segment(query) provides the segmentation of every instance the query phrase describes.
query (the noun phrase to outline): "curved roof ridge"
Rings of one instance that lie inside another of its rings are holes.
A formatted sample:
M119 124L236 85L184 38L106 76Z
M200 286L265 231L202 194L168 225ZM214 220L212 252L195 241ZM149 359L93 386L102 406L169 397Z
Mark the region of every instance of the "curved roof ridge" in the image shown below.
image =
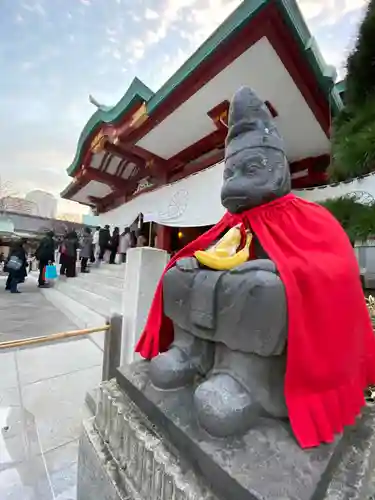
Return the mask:
M137 102L149 101L154 94L155 93L138 78L135 76L124 96L113 106L107 106L99 108L92 114L82 131L78 140L75 157L67 170L68 175L73 175L79 164L81 159L82 150L85 143L89 136L102 124L110 124L116 121L131 108L131 106Z

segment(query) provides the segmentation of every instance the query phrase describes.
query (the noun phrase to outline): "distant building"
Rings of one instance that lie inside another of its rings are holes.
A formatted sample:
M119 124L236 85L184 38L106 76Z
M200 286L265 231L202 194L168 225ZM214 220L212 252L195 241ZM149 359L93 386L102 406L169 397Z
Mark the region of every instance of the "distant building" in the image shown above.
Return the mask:
M25 200L29 201L35 204L36 208L34 209L37 211L32 214L41 217L55 219L57 212L57 199L51 194L47 192L40 190L35 190L30 192L26 195Z
M58 213L56 217L58 220L62 220L67 221L78 223L82 223L83 218L82 214L66 213Z
M53 231L56 236L61 236L67 231L75 230L79 234L85 226L81 223L77 223L72 221L67 221L40 217L27 214L23 214L8 211L6 214L0 215L0 244L10 239L19 238L24 238L32 240L40 238L48 231Z
M88 226L101 226L102 224L100 217L92 215L84 215L83 218L83 223Z
M11 196L5 196L0 199L0 210L3 211L16 213L33 215L37 215L37 205L33 201L22 198Z

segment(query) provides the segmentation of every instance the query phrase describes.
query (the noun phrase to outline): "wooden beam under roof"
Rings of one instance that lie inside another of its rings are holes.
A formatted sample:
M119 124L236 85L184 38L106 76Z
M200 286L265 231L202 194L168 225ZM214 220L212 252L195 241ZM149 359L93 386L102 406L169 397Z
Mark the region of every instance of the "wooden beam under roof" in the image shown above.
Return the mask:
M125 148L122 144L118 143L119 144L114 144L109 141L107 141L105 145L105 150L113 154L129 161L133 163L140 168L142 168L145 166L146 160L138 155L135 154L131 151Z
M117 176L110 174L106 172L95 169L93 168L87 167L84 169L84 173L90 180L99 182L107 185L112 188L117 189L117 188L122 189L126 189L126 181Z
M208 156L199 160L187 164L182 168L173 172L169 178L169 182L175 182L195 173L197 173L218 163L224 160L225 153L223 148L216 151Z
M227 133L227 129L221 129L216 131L201 139L197 142L180 152L168 161L168 168L170 172L177 170L184 166L188 163L197 159L201 156L211 151L224 146L225 138Z

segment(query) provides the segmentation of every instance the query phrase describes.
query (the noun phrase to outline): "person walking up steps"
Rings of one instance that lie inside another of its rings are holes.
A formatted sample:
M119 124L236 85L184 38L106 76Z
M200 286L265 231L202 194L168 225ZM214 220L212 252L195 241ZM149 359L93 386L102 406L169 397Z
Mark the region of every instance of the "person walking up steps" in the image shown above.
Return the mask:
M92 243L93 239L91 233L91 229L87 227L84 229L84 233L82 239L80 256L81 258L81 272L84 273L88 273L89 271L87 268L88 261L91 257L92 249Z
M65 240L65 247L66 251L65 255L66 269L66 278L72 278L76 277L76 269L77 253L79 246L77 233L74 231L70 231Z
M67 231L65 231L64 235L60 243L59 248L59 254L60 272L60 276L65 276L66 272L66 263L65 258L66 250L65 241L67 237Z
M39 262L39 271L38 286L42 287L46 286L45 275L45 269L48 264L55 262L55 246L53 238L54 238L54 233L51 231L46 234L46 235L41 241L35 253L35 255Z
M99 246L100 250L99 255L99 261L103 261L105 252L109 249L109 243L111 238L110 233L109 225L106 225L104 228L100 229L99 234Z
M126 262L126 255L128 250L131 246L131 239L130 230L129 228L125 228L124 232L122 233L120 237L119 252L121 256L121 262L124 263Z
M8 272L8 276L5 289L13 294L21 293L18 289L18 284L24 282L27 275L27 257L25 251L22 240L14 243L11 249L7 260L5 266L5 271Z
M112 236L110 240L110 258L109 263L111 264L115 264L115 261L119 246L120 238L119 232L119 228L115 226Z
M94 262L98 262L100 253L99 238L100 231L101 229L99 225L98 228L97 226L93 235L93 241L92 241L94 257Z

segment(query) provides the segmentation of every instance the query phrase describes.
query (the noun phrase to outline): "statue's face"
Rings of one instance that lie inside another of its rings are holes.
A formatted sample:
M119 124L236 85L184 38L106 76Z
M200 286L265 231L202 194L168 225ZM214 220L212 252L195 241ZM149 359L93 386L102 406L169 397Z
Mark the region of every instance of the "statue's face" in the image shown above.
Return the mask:
M260 205L282 196L290 192L291 188L290 174L288 164L285 156L282 151L276 149L259 147L255 148L243 149L233 154L225 160L224 178L221 194L222 205L231 213L239 213L243 211Z

